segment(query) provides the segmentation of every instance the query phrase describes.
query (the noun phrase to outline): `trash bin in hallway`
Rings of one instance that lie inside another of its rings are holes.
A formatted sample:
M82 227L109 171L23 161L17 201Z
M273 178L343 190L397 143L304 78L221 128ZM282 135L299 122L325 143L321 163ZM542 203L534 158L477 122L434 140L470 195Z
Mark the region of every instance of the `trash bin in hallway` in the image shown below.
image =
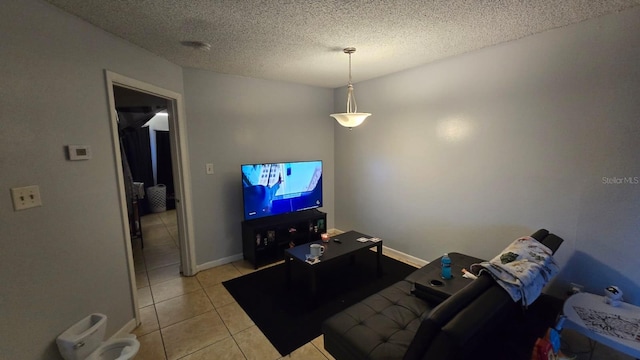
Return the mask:
M166 186L163 184L159 184L147 188L147 196L149 203L150 209L153 213L157 213L166 211Z

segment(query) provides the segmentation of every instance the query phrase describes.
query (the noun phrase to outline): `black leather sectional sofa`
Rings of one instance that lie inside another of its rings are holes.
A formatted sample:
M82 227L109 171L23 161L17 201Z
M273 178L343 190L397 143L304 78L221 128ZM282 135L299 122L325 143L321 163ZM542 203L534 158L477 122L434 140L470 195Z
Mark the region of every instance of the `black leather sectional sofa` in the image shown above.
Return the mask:
M548 327L553 325L561 307L561 301L543 294L525 310L517 303L487 274L481 274L476 280L458 279L455 283L458 288L448 289L451 295L430 291L431 283L439 268L440 259L436 259L408 276L403 280L363 300L326 320L322 325L325 349L338 360L365 359L431 359L436 360L459 359L530 359L532 349L537 337L542 336ZM564 240L542 228L531 236L555 252ZM461 268L483 260L456 253L451 253L455 276L460 276Z

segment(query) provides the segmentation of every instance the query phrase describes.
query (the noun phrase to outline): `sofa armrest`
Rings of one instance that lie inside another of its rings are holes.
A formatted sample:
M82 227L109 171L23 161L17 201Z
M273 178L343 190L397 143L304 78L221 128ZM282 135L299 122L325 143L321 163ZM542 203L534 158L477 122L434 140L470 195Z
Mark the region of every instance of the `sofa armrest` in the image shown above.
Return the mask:
M482 276L451 296L446 300L437 305L421 323L403 359L406 360L420 359L430 346L433 339L440 333L440 329L445 325L461 311L466 308L493 285L493 279L488 276Z

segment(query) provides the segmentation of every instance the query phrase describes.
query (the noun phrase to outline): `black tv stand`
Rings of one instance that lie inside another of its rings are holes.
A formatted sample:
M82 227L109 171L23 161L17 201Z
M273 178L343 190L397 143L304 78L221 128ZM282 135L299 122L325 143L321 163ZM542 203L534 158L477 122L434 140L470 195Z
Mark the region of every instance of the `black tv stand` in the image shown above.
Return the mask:
M243 257L252 263L256 269L260 266L283 260L284 250L292 245L295 246L319 240L322 233L326 232L326 214L316 209L302 211L250 220L242 221Z

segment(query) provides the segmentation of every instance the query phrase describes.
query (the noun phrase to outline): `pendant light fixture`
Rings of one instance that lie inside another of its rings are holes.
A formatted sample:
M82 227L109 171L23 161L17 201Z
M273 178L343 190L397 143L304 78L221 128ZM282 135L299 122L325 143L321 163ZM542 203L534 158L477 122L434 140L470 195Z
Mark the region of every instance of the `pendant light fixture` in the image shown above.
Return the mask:
M347 96L346 113L338 113L329 115L337 120L339 124L345 127L352 128L358 126L363 123L366 118L372 114L370 113L357 113L357 106L352 83L351 68L351 55L357 50L353 47L349 47L342 50L349 55L349 80L347 88Z

